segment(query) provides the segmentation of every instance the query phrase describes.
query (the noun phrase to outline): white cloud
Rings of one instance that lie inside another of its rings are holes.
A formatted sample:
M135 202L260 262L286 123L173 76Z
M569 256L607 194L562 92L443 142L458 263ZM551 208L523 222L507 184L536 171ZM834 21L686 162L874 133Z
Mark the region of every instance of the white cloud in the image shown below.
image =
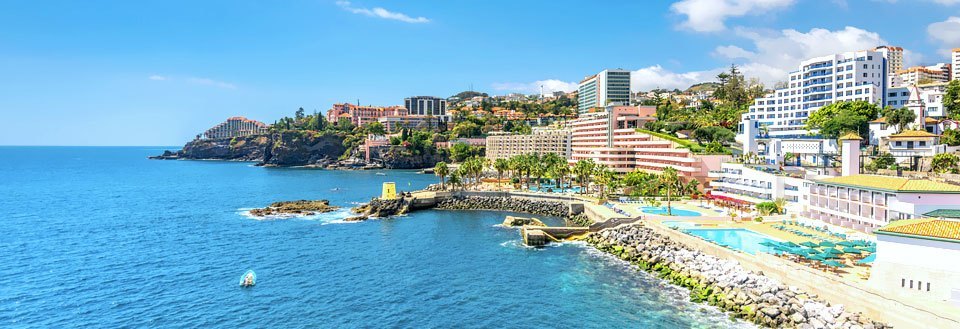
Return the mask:
M190 77L185 80L191 83L201 85L210 86L227 89L237 89L236 85L232 84L232 83L215 80L207 78Z
M631 77L631 90L635 92L643 90L645 91L657 88L672 89L685 89L691 85L701 82L708 81L713 81L715 76L723 69L719 69L678 73L667 70L659 65L649 66L632 72Z
M167 77L159 75L152 75L147 78L150 80L159 81L163 81L168 79Z
M541 85L543 88L543 93L548 94L557 91L569 92L577 89L579 83L573 82L567 82L555 79L548 79L527 83L508 82L498 83L493 83L492 86L495 90L504 91L519 92L529 94L539 94Z
M940 50L941 54L949 54L950 49L960 44L960 17L952 16L943 21L929 24L927 28L927 33L930 38L940 43L942 48Z
M400 21L408 23L428 23L430 20L422 16L414 18L402 13L396 12L392 12L381 7L367 8L363 8L353 7L350 1L337 1L336 4L348 12L374 17Z
M780 31L736 29L734 34L749 41L751 46L746 48L730 45L716 47L712 55L738 63L739 68L747 78L757 78L768 87L772 87L775 82L784 80L789 72L795 70L801 61L814 57L849 51L871 49L877 46L887 44L877 33L853 27L848 27L835 31L816 28L806 32L789 29ZM719 72L727 70L727 66L702 71L684 72L674 72L657 65L634 71L632 77L632 89L636 91L657 88L686 88L695 83L713 81ZM920 56L905 50L905 58L909 64Z
M700 32L712 32L721 31L726 28L724 22L727 18L751 15L759 15L771 11L786 8L794 4L796 0L682 0L671 5L671 10L686 17L685 21L681 23L681 27Z

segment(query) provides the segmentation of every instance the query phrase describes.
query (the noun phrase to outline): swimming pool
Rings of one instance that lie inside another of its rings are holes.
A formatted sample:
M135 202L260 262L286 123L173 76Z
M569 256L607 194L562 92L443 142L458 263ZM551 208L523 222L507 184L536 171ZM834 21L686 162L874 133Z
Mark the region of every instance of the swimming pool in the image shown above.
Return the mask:
M777 249L761 245L764 242L780 242L763 234L745 229L689 229L684 231L689 234L705 239L719 245L725 246L751 254L756 254L757 252L776 253Z
M641 212L649 214L662 215L667 215L667 208L664 206L656 207L652 207L649 206L645 207L640 207ZM671 212L673 216L701 216L701 213L695 211L680 209L672 206Z
M538 190L538 187L534 185L529 187L529 190L536 192L540 191L556 193L580 193L580 187L578 186L572 187L572 188L568 186L561 191L556 185L542 185Z

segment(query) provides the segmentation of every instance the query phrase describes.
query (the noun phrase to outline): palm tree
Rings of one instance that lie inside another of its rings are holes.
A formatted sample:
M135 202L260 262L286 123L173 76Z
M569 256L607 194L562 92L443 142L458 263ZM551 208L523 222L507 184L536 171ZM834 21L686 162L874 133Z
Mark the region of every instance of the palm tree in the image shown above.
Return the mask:
M541 157L535 153L529 154L530 168L529 170L531 175L536 178L537 190L540 191L541 187L541 181L546 172L546 165Z
M449 168L445 162L438 162L435 166L434 170L435 174L435 175L440 177L441 189L441 190L445 190L445 177L450 174L450 170Z
M786 204L786 200L783 198L776 198L774 201L774 210L779 214L785 214L786 212L786 208L785 210Z
M671 192L677 184L680 181L676 170L672 167L665 167L660 177L660 181L662 185L666 188L667 206L667 215L672 217L672 209Z
M595 162L591 159L587 159L583 160L579 160L575 165L572 171L576 175L580 185L581 189L581 193L585 193L586 191L587 184L589 184L590 178L596 166Z
M509 161L503 158L498 158L493 163L493 167L497 172L497 183L498 189L500 189L502 176L505 171L509 170L510 166Z
M449 175L449 181L453 187L453 191L454 189L455 191L457 186L462 184L460 170L452 171Z

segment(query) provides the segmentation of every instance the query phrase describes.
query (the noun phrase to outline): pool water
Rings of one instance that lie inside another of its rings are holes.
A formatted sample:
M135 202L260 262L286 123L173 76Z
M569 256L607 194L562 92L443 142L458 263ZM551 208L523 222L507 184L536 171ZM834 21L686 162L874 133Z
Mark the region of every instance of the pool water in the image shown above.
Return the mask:
M776 249L761 245L764 242L780 242L763 234L745 229L689 229L684 232L699 237L717 244L725 246L751 254L756 254L757 252L776 253Z
M556 185L542 185L538 190L538 186L532 185L529 189L530 191L539 192L539 191L557 193L580 193L580 186L570 187L568 186L561 191Z
M667 215L667 208L664 206L655 207L647 206L640 209L643 213L659 215ZM701 216L701 213L695 211L680 209L673 206L671 212L673 216Z

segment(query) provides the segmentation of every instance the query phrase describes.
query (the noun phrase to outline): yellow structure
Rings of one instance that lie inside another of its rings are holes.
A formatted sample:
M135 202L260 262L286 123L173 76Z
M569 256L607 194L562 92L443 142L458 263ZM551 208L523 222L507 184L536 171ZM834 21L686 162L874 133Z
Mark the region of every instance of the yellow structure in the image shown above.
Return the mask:
M384 182L382 186L382 194L381 199L388 200L392 200L397 198L396 186L394 182Z

